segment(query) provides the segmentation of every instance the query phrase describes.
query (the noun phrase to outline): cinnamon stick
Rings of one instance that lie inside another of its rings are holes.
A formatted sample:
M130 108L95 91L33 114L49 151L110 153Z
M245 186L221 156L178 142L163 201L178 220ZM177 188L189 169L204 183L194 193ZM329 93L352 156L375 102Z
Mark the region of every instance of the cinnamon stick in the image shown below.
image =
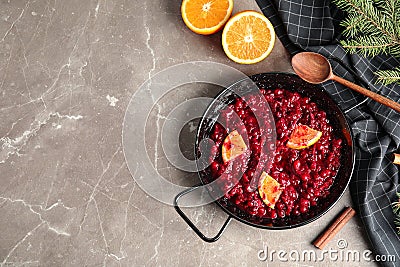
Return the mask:
M314 246L320 249L323 249L326 245L343 227L355 214L355 210L351 207L347 207L345 210L340 213L340 214L330 225L313 243Z
M400 165L400 154L394 153L393 152L392 159L393 163L399 165Z

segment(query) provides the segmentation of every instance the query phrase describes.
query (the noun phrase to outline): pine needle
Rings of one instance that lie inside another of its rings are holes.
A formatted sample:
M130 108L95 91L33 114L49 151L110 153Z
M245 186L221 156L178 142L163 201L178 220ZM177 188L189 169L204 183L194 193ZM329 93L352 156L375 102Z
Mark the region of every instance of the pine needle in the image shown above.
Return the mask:
M377 76L377 82L387 85L392 83L396 83L400 84L400 67L398 67L392 70L384 70L378 71L375 73Z

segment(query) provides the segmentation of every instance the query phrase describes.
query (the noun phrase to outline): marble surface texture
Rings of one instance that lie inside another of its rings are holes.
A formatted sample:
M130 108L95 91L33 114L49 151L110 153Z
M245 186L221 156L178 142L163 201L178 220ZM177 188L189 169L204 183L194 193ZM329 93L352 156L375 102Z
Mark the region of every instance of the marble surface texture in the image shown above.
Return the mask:
M122 145L122 130L125 112L131 97L150 76L172 65L197 60L205 60L227 64L249 75L269 71L291 71L288 56L278 39L270 56L261 63L245 66L236 64L227 59L222 50L220 33L209 36L198 36L186 28L180 17L180 1L164 0L145 1L101 0L11 0L0 0L0 266L277 266L289 264L276 259L263 261L258 260L258 252L267 246L269 250L310 250L318 252L310 243L345 206L352 205L348 190L335 207L319 220L300 228L282 231L270 231L251 227L236 221L231 223L219 241L211 244L202 242L172 208L148 196L139 188L127 166ZM220 89L211 86L195 85L168 96L149 119L148 153L162 175L181 182L188 174L175 170L162 156L159 141L160 126L165 119L163 108L168 109L193 96L207 93L215 95ZM353 218L325 249L338 249L337 241L344 239L348 244L344 251L370 249L365 233L358 218ZM185 210L198 226L211 235L216 232L226 216L217 206L207 206ZM306 261L291 262L288 266L340 266L346 263L327 259L322 262ZM247 9L259 10L254 1L235 1L234 12ZM192 123L182 145L189 152L193 143L193 129L196 125ZM351 266L376 266L361 259L350 263ZM195 173L185 182L196 183ZM142 112L139 105L136 112Z

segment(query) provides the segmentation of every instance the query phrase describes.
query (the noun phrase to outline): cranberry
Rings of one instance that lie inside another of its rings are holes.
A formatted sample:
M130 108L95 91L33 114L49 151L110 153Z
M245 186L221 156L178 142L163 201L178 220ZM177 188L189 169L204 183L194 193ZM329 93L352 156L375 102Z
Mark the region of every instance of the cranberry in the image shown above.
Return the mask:
M275 210L270 210L269 212L270 218L274 219L277 218L277 215Z
M281 218L284 218L286 214L285 215L285 210L280 209L276 209L278 210L276 211L278 216Z
M211 163L211 169L213 173L214 173L218 172L219 168L219 163L218 163L214 161L214 162Z
M274 117L277 134L276 144L264 143L272 134L269 114L262 107L262 98L253 94L236 99L221 112L221 120L227 128L226 130L221 124L216 123L210 135L215 143L210 152L215 155L210 165L209 169L214 179L219 177L218 184L223 188L228 188L237 182L236 178L243 173L242 177L238 182L229 192L225 194L225 198L250 215L274 219L280 217L297 216L309 212L310 207L316 205L329 195L329 191L340 166L340 156L343 140L334 136L332 127L329 123L326 113L308 98L297 93L280 88L274 90L260 89L269 104ZM251 180L258 178L261 173L263 165L268 161L269 154L275 145L275 154L271 156L273 160L270 170L265 170L279 182L283 191L274 208L267 207L261 199L257 191L250 187ZM228 133L234 129L238 130L242 135L247 138L250 158L238 157L232 162L224 163L220 154L222 143ZM286 143L297 123L303 123L324 133L318 142L311 147L300 150L294 150L286 147ZM235 111L242 121L237 121L234 115ZM248 106L251 102L252 109Z
M293 167L295 171L296 169L296 171L300 170L301 166L301 164L300 160L295 160L293 163Z
M322 170L320 173L321 177L325 178L330 176L330 172L331 174L330 170L326 169Z
M302 213L306 213L308 210L310 206L310 201L306 199L302 198L300 200L300 212Z
M300 213L299 209L294 209L292 212L293 215L296 216L300 215Z
M301 180L305 183L307 183L311 178L309 174L308 173L305 173L301 174Z

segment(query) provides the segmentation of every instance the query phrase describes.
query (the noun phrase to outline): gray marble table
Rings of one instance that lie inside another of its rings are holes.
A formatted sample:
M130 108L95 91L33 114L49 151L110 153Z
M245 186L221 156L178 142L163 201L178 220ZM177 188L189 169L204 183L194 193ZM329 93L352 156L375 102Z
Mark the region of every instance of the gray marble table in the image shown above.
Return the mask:
M223 53L220 34L201 36L194 34L185 27L180 16L180 1L165 0L146 1L18 0L0 0L0 261L0 266L272 266L287 264L276 258L263 261L259 259L259 250L318 251L310 243L344 207L352 204L348 190L336 206L319 220L300 228L282 231L271 231L254 228L233 220L219 241L211 244L202 242L176 213L173 207L161 203L146 195L137 185L126 164L122 143L122 130L125 111L132 95L149 77L172 65L197 60L213 61L234 67L248 75L271 71L291 71L288 56L278 39L270 56L259 64L246 66L233 63ZM159 126L165 119L162 109L173 106L194 95L214 94L220 89L202 85L197 85L168 96L156 115L149 119L148 140L159 140ZM338 250L338 241L347 243L343 251L355 250L361 252L370 248L359 218L355 218L328 244L327 249ZM212 234L227 216L219 208L210 205L186 211L199 226ZM160 155L159 142L153 142L153 146L148 147L153 163L165 177L188 177L185 173L174 168ZM325 258L324 262L306 261L290 262L289 266L338 266L346 263ZM236 1L234 12L247 9L258 9L254 1ZM374 266L374 263L361 260L351 262L351 266ZM190 150L192 141L188 135L186 146L185 150ZM194 183L196 179L194 175L189 180ZM142 112L139 105L136 112Z

